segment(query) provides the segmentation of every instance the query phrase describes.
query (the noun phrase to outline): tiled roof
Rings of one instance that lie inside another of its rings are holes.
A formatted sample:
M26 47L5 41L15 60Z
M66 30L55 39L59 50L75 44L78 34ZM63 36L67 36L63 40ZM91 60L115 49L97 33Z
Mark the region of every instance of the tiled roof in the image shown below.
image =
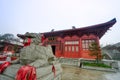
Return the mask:
M100 38L104 35L107 30L109 30L109 28L113 26L116 22L116 19L115 18L107 22L95 25L85 27L81 28L77 28L64 30L55 31L49 32L45 32L43 33L45 37L58 36L59 36L63 37L67 35L72 35L70 36L75 35L81 36L85 34L90 34L91 33L96 35Z

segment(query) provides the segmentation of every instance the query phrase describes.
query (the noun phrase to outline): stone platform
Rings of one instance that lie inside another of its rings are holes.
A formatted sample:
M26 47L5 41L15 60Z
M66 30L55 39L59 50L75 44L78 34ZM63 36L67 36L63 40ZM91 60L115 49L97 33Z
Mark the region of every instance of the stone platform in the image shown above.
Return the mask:
M58 63L54 65L55 69L55 76L53 71L52 73L52 65L45 66L38 68L36 68L36 70L37 80L61 80L62 71L61 66L61 65L62 64ZM15 77L17 72L21 66L22 65L17 64L16 65L12 65L7 68L3 73L3 74L0 75L0 80L15 80Z

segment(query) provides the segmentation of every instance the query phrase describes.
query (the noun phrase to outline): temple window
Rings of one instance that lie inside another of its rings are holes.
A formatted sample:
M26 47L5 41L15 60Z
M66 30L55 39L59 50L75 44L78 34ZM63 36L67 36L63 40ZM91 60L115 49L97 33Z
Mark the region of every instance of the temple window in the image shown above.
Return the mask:
M79 46L76 46L76 52L80 51L79 50Z
M80 51L79 50L79 41L77 40L73 40L75 41L65 41L64 45L65 43L65 52L72 52L72 53Z
M94 42L96 41L93 39L85 39L83 40L82 41L82 46L83 50L89 50L89 46Z
M74 52L74 46L72 46L72 52Z
M53 41L56 40L56 37L49 37L48 39L49 41Z
M69 53L71 50L71 46L68 46Z
M65 50L67 53L67 46L65 46Z
M65 45L75 45L79 44L79 41L67 41L66 40Z

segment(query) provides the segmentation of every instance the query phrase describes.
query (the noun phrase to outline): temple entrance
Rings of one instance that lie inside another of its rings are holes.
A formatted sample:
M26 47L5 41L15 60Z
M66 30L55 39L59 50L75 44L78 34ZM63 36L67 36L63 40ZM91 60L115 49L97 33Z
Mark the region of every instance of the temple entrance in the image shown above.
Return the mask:
M55 55L55 52L56 46L52 46L52 50L54 55Z

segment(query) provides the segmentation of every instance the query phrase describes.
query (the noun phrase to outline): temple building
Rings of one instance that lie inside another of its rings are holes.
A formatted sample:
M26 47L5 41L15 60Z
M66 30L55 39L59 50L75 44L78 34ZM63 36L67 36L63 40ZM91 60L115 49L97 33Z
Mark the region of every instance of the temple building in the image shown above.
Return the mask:
M19 42L11 41L12 42L4 41L0 41L0 53L9 53L9 52L13 54L17 52L19 52L19 51L23 46L23 44Z
M89 55L89 45L94 42L97 42L99 46L100 44L99 40L101 39L101 38L109 29L111 27L116 23L116 19L115 18L107 22L95 25L85 27L81 28L77 28L73 27L74 28L66 30L54 31L41 33L43 34L45 39L44 38L43 44L46 45L50 44L52 47L53 52L56 57L72 58L84 58L89 59L93 58Z
M23 46L23 44L19 42L11 41L10 42L6 41L0 41L0 61L5 61L7 57L7 55L13 55L13 54L16 55L16 54L13 53L19 53L20 50ZM11 60L15 60L17 58L13 56L11 58Z

